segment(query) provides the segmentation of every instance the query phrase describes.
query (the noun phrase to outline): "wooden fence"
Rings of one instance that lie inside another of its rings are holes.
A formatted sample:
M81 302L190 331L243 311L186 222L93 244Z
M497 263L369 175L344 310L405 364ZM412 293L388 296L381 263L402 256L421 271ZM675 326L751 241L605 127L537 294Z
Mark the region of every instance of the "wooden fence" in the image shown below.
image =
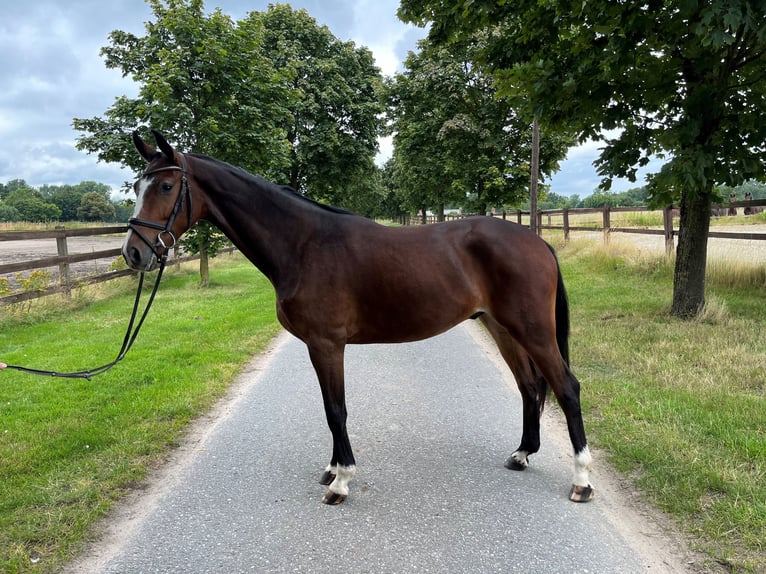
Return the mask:
M0 232L0 242L48 239L56 239L57 255L49 257L11 263L3 263L0 257L0 277L16 273L46 268L58 268L58 282L55 284L23 291L0 297L0 306L7 305L59 293L69 294L73 288L102 282L135 274L135 271L128 269L115 269L101 273L79 276L72 271L71 266L76 263L119 257L122 251L119 247L84 253L69 254L68 239L76 237L122 235L128 231L126 225L93 228L71 229L58 228L44 231L12 231ZM168 261L169 265L179 264L183 262L199 259L199 256L181 256L176 249ZM222 251L232 251L232 247Z
M0 277L15 273L44 268L58 268L58 284L15 293L0 298L0 306L16 303L57 293L68 293L75 287L103 282L136 273L127 269L117 270L77 277L71 270L70 266L77 263L121 256L121 248L114 248L84 253L69 254L68 239L73 237L123 235L127 232L127 225L92 228L72 229L59 228L45 231L0 231L0 242L46 239L56 239L57 256L4 264L0 257ZM674 224L678 216L677 208L669 207L663 210L662 227L621 227L612 224L612 215L631 212L638 213L651 211L645 207L622 207L612 208L605 206L601 208L579 208L552 210L542 210L538 212L538 229L562 230L567 241L571 231L601 231L607 242L611 233L624 233L664 235L666 252L670 253L674 246L675 229ZM709 237L731 239L756 240L766 240L766 233L728 232L709 231ZM490 215L528 225L530 215L528 211L514 210ZM749 202L735 202L722 206L713 206L718 211L766 206L766 200L754 200ZM436 222L436 216L419 217L407 216L400 219L399 223L407 225ZM578 220L589 214L597 214L598 222L587 226L570 224L574 220ZM176 250L168 264L176 264L197 259L200 256L180 256ZM476 216L459 214L449 214L444 218L448 220ZM561 225L553 224L554 218L562 220ZM233 247L223 251L233 251Z
M676 233L675 221L679 216L678 208L671 206L662 210L662 228L640 227L620 227L612 224L612 215L619 213L637 213L653 211L646 207L613 207L605 206L601 208L570 208L538 211L537 229L562 230L567 241L571 231L603 231L604 241L608 242L611 233L627 233L657 235L664 235L666 252L671 253L674 247L674 237ZM726 212L730 209L735 209L739 215L747 208L766 206L766 200L753 200L733 202L719 206L713 205L714 213ZM708 237L714 238L752 240L766 240L766 233L730 232L709 231ZM514 210L486 214L490 216L513 220L520 224L529 224L530 211ZM429 215L425 216L403 216L398 222L404 225L413 225L437 222L437 216ZM600 214L600 223L586 226L571 225L570 221L591 214ZM451 220L477 216L462 214L446 214L444 220ZM561 216L562 222L561 226L552 224L553 217Z

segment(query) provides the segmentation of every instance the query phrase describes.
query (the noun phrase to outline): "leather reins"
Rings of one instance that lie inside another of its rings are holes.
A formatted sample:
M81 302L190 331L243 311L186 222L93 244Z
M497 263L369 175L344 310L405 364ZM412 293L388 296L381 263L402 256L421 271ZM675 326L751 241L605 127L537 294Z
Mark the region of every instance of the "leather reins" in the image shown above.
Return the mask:
M188 183L185 155L182 154L182 167L174 166L163 167L144 172L142 178L162 171L177 170L182 172L181 188L168 221L164 225L149 221L136 218L129 219L128 228L150 247L160 263L157 277L143 313L137 323L135 321L138 314L145 273L141 272L130 320L119 352L114 360L98 367L72 372L62 372L38 369L15 365L0 363L0 369L12 369L35 375L65 378L90 380L94 376L102 374L110 369L123 359L135 341L155 298L165 267L169 250L176 244L176 238L172 231L172 227L185 201L187 205L187 214L189 223L191 223L192 212L191 195ZM160 230L156 241L153 245L137 227L146 227ZM159 247L163 249L162 253L159 252ZM165 241L169 238L170 242Z

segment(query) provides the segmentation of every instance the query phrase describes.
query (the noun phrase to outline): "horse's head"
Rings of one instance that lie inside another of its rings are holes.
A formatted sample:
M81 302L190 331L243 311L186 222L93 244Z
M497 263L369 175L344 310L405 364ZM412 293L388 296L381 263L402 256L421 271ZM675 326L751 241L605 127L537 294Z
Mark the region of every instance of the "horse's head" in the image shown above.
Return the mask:
M122 248L122 253L125 260L132 269L148 271L157 267L160 261L175 244L177 240L193 223L192 199L188 184L185 155L175 152L162 135L153 131L159 150L143 141L137 132L133 132L133 140L139 152L147 162L146 170L134 185L136 196L136 205L134 213L128 224L129 229Z

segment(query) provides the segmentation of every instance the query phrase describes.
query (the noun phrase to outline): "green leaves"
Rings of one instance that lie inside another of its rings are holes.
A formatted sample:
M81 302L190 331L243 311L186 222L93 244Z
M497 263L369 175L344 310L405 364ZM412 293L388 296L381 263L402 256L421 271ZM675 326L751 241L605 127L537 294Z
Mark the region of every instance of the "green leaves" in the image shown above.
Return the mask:
M164 132L179 149L210 155L293 187L318 199L349 205L375 170L374 162L383 106L380 96L382 81L369 50L336 39L326 27L318 25L305 10L296 11L286 5L270 6L266 12L253 12L236 23L219 9L206 15L202 0L150 0L155 19L146 24L146 34L140 37L118 30L110 33L110 45L101 49L107 66L132 77L141 87L137 98L120 97L101 117L74 119L80 149L98 154L103 161L118 161L139 170L144 164L132 148L129 135L135 128L148 127Z
M484 212L489 207L516 203L527 196L530 178L531 134L530 121L517 112L513 105L499 93L493 77L481 62L490 34L482 32L444 46L421 41L420 51L407 59L405 73L396 76L389 86L389 128L394 135L395 159L400 165L394 180L403 204L411 209L434 208L448 204L460 206L472 212ZM545 137L541 156L543 173L550 173L571 142L565 138Z
M760 2L719 0L703 3L678 0L673 2L615 3L604 0L584 3L563 0L542 3L522 1L483 9L477 14L446 15L449 6L467 8L484 2L453 1L448 3L404 0L400 12L410 19L434 19L435 30L449 29L452 39L467 39L478 29L493 27L484 56L494 71L501 93L512 98L520 110L539 115L543 126L576 128L580 140L597 134L601 128L625 130L609 142L598 162L600 172L609 177L634 173L648 153L667 152L671 161L684 164L670 170L681 179L672 183L677 192L683 187L704 192L709 182L722 183L763 176L765 127L762 121L766 80L761 72L766 51L765 6ZM707 155L707 159L689 159L690 153Z
M383 107L381 96L382 78L369 50L337 39L326 26L321 26L304 10L294 10L288 5L272 5L265 13L252 13L249 18L261 24L263 31L263 45L275 68L283 70L282 81L292 97L280 126L288 141L290 160L279 173L279 179L313 198L366 211L366 202L361 198L375 171L373 160L377 150L377 138L380 132Z

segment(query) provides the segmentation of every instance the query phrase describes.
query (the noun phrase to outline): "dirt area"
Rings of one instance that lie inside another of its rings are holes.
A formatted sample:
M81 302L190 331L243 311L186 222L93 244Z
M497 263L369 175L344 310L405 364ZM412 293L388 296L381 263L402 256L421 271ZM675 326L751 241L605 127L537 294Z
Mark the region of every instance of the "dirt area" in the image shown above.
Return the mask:
M18 241L0 241L0 265L29 261L50 257L58 256L56 240L52 239L38 239ZM120 236L97 236L71 237L67 238L67 248L70 255L120 248L124 238ZM79 277L100 274L107 272L115 257L70 264L70 273L75 277ZM52 282L58 282L58 266L40 269L51 273ZM12 285L16 287L15 273L0 276L8 278ZM31 271L22 271L23 276L27 276Z
M708 259L730 259L753 263L766 264L766 240L754 240L709 238L708 243ZM640 250L650 253L663 253L665 248L663 235L649 235L613 232L610 240L616 244L632 245ZM766 234L766 224L754 224L750 225L733 225L711 226L711 232L746 233L757 233ZM603 232L599 231L592 232L572 232L570 237L574 239L587 238L599 242L603 241ZM675 239L676 247L678 240L677 235Z

